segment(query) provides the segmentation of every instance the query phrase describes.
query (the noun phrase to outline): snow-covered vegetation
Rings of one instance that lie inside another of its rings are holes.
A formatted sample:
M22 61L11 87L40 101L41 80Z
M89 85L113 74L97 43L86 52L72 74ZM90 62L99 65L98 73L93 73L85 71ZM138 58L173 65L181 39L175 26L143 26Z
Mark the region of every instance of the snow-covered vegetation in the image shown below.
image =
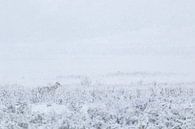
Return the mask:
M185 83L175 84L176 86L171 88L172 83L163 83L155 82L151 83L145 88L139 88L142 84L138 82L135 89L133 82L130 86L108 86L108 84L103 85L99 83L94 84L87 79L84 79L78 88L68 88L68 85L64 85L57 82L44 87L28 88L17 86L5 86L0 88L0 129L195 129L195 88L189 88L194 86L194 83ZM192 86L185 87L185 85L190 85Z
M195 129L195 28L195 0L80 0L0 0L0 129Z

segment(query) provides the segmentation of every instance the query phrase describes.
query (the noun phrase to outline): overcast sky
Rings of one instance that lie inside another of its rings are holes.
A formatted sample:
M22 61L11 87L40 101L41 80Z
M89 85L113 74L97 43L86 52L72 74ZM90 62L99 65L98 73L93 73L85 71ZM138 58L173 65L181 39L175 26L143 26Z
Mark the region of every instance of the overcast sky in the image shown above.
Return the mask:
M41 41L42 42L67 42L70 40L74 40L97 37L103 37L135 30L138 29L142 29L145 27L152 27L171 26L175 27L190 26L195 26L195 4L194 0L133 0L64 0L0 0L0 43L15 43L22 42L29 43Z
M124 71L171 71L194 72L195 56L195 0L0 0L0 79L10 81L12 76L16 81L18 76L23 77L32 75L36 77L48 76L52 76L64 74L68 72L76 72L78 73L84 71L86 74L88 71L97 72L115 71L119 70Z

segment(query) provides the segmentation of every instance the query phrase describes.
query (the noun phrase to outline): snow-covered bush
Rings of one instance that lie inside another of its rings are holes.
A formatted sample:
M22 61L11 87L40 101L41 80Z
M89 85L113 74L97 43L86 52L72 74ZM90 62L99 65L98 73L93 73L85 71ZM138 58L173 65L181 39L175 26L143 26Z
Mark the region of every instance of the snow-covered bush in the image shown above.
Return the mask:
M193 88L160 88L155 85L149 88L142 89L136 88L134 89L130 87L122 88L96 88L91 87L91 83L88 88L83 89L81 88L69 90L64 86L57 83L55 84L44 87L40 87L31 89L18 87L11 88L5 87L1 87L0 92L0 129L195 129L195 93Z

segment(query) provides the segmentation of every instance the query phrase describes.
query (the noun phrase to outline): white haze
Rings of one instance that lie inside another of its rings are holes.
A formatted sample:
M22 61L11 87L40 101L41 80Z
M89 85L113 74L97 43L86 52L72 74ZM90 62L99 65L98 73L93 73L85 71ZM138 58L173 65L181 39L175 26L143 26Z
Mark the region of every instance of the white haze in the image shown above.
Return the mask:
M86 75L111 73L117 71L126 72L138 72L136 71L153 72L180 73L194 74L195 56L195 4L194 0L120 0L29 0L0 0L0 82L5 83L29 83L38 84L41 82L49 82L51 78L73 74L82 74Z

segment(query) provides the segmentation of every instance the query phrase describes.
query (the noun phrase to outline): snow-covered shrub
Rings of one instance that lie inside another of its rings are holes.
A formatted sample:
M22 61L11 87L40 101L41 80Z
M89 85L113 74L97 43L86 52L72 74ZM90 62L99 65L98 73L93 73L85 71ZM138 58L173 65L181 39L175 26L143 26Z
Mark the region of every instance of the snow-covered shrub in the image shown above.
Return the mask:
M0 88L0 129L195 129L195 93L193 88L162 88L156 87L157 84L153 87L145 89L119 88L92 88L90 84L88 89L78 89L68 90L65 86L58 84L31 89L13 88L12 89L4 87Z

